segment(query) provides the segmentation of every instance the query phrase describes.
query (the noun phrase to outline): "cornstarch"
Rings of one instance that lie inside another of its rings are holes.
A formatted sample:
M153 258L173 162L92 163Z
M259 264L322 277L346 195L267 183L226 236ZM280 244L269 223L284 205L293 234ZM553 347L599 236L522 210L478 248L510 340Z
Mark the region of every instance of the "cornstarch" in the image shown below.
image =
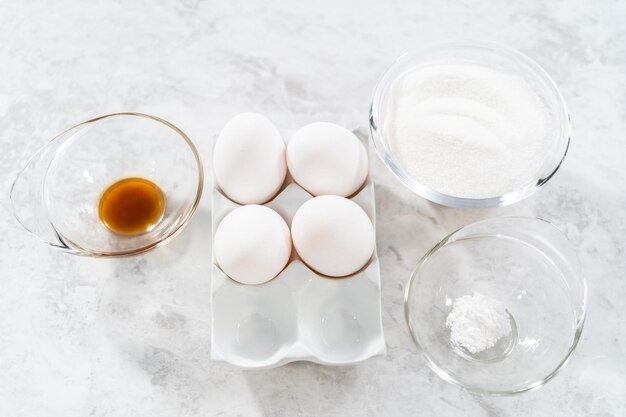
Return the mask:
M445 325L451 332L450 338L452 343L463 347L472 353L478 353L494 346L501 337L508 335L511 331L509 317L503 304L492 298L476 292L472 295L468 295L457 298L453 303L453 307L446 320Z

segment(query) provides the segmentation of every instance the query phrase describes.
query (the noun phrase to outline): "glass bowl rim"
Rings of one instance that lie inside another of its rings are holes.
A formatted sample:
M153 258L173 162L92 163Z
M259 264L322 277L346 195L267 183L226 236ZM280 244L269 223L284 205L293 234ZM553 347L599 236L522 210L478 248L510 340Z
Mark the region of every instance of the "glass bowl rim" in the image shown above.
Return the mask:
M369 111L369 123L370 137L377 154L384 164L405 187L421 197L438 204L455 208L490 208L501 207L513 204L530 196L543 186L558 170L566 156L570 145L571 137L571 124L568 109L563 97L558 87L546 71L534 60L518 50L498 42L483 40L458 40L434 44L400 55L385 71L378 81L371 99ZM553 140L565 141L563 153L549 172L535 182L530 179L515 190L498 196L483 198L472 198L455 196L439 192L413 179L395 159L388 149L387 142L379 128L380 124L380 109L383 105L381 101L383 96L387 93L393 82L397 80L401 74L396 74L397 69L405 62L421 54L457 49L483 50L502 57L507 57L512 61L516 61L538 80L543 81L557 100L557 117L563 125L559 132L559 137Z
M421 345L413 329L411 314L410 299L414 283L419 280L419 273L423 265L441 249L447 245L455 235L469 227L479 224L492 222L498 220L528 220L544 222L560 234L570 243L570 239L553 223L548 220L539 217L525 216L501 216L499 217L485 219L470 223L459 228L448 234L422 256L411 273L404 290L403 306L405 322L409 331L411 338L419 353L429 367L434 373L447 382L461 387L478 394L485 394L495 396L505 396L517 394L537 389L555 377L563 368L571 357L579 342L585 323L587 311L587 282L580 266L580 277L582 284L582 295L581 314L574 332L574 337L568 351L563 358L549 374L523 387L512 390L490 390L477 388L463 382L453 376L435 362ZM482 234L481 237L494 236L498 235Z

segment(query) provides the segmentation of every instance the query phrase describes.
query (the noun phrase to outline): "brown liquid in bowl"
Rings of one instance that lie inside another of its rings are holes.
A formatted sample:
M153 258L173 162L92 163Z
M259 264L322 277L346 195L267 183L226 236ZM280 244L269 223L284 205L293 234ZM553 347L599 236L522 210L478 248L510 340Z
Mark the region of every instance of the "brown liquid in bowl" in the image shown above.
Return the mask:
M162 219L165 209L165 196L161 189L153 182L143 178L133 177L119 180L108 187L101 196L98 206L98 213L103 225L112 232L123 235L137 235L150 230Z

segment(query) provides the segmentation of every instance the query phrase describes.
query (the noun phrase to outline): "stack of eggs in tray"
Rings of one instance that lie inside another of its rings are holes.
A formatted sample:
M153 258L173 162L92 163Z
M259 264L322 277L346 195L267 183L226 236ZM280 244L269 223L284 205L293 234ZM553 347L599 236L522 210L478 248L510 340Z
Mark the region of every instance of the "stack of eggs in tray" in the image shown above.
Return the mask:
M353 363L384 352L385 348L380 317L380 281L375 242L373 185L368 179L368 154L362 141L348 129L331 123L312 123L289 135L284 135L264 116L254 113L243 113L229 120L216 140L213 154L215 181L213 196L214 262L212 277L213 322L212 357L245 367L267 367L304 359L327 364ZM287 145L283 136L289 136Z

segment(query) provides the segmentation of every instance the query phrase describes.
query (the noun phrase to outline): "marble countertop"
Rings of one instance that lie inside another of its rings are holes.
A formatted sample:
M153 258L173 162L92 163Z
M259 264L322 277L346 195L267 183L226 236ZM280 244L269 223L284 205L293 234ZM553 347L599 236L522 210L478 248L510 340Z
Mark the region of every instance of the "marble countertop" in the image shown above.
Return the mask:
M313 2L103 1L88 2L7 0L0 3L0 271L0 417L247 416L626 416L626 192L626 25L626 3L614 1L574 2L562 0L493 3L488 1L317 1ZM563 167L548 185L527 201L498 210L456 210L433 205L403 189L376 159L372 168L377 187L378 245L381 262L383 321L389 354L349 367L326 367L302 362L271 370L243 371L210 360L209 256L210 205L207 197L183 234L167 246L139 257L111 260L80 258L52 250L24 232L13 218L7 195L14 176L28 156L55 134L81 120L116 111L139 111L159 115L183 128L207 156L211 137L230 116L245 110L261 111L285 129L324 119L352 127L366 125L369 98L380 74L400 53L432 42L460 38L496 39L524 51L545 67L562 89L573 119L573 142ZM540 390L512 397L496 398L476 395L442 381L430 371L414 349L403 320L402 291L410 271L422 254L444 235L464 224L484 218L514 213L544 217L559 225L578 246L589 284L587 324L578 348L562 373Z

